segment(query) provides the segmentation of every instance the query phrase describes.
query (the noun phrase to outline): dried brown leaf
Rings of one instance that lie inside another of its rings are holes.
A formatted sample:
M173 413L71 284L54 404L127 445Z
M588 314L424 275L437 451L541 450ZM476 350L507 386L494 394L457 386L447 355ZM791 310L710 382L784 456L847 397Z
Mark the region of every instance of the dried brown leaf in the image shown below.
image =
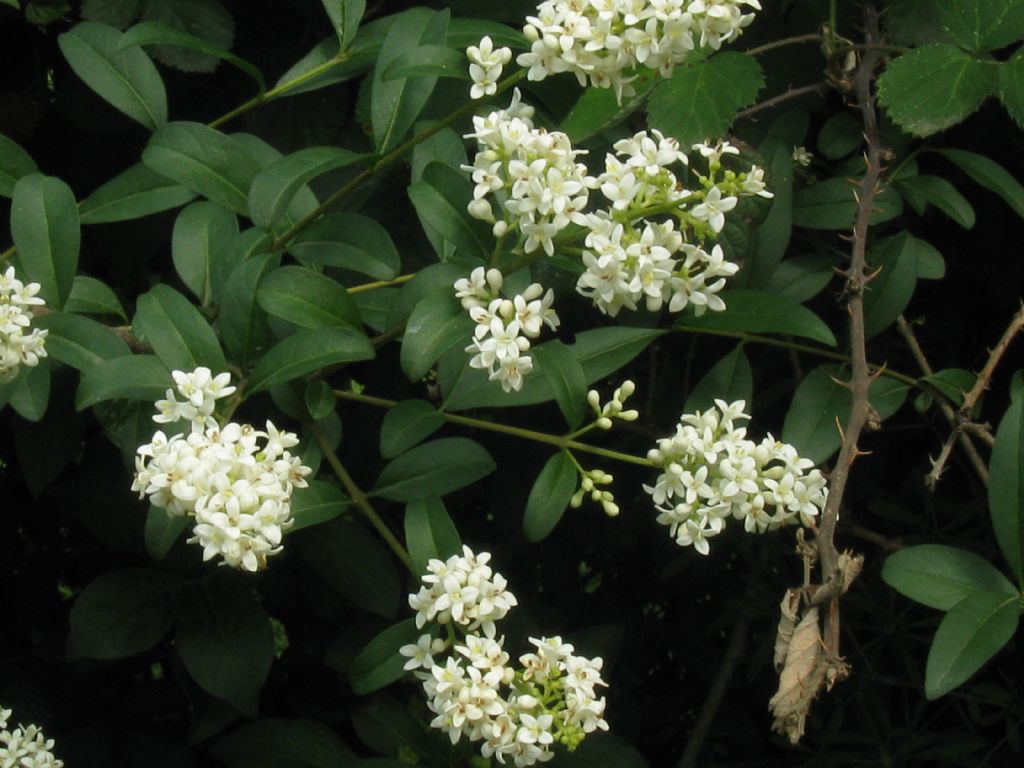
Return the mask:
M811 607L805 614L795 629L788 645L778 690L769 702L769 708L775 717L772 729L787 735L792 744L796 744L803 735L806 719L811 702L821 688L825 678L827 664L822 664L822 649L818 607Z
M784 664L789 646L796 626L799 613L801 594L799 590L791 589L785 593L780 606L781 612L774 649L774 667L777 672L781 670Z

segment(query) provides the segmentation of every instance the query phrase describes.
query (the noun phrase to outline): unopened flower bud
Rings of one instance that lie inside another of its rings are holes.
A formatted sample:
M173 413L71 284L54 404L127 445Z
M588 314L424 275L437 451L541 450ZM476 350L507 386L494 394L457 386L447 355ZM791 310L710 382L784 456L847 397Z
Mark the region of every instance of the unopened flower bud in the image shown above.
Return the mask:
M490 202L485 199L476 199L469 203L467 209L469 213L473 218L492 223L495 221Z
M612 428L613 424L611 419L607 417L602 416L601 418L597 419L596 424L598 428L605 430L609 430Z

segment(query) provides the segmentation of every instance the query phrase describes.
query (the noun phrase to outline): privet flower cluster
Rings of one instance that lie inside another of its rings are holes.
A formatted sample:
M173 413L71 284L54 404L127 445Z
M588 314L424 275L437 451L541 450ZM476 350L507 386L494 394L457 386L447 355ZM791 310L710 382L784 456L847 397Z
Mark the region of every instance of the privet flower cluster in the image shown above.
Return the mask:
M293 489L306 487L310 469L288 451L299 443L296 434L279 430L268 420L264 430L232 422L221 426L213 416L217 400L234 393L228 372L213 376L209 369L200 367L191 372L173 371L177 391L185 400L178 402L174 388L167 390L166 399L156 402L157 413L153 418L157 423L190 422L189 433L169 436L158 430L150 442L137 448L136 469L132 489L172 516L194 517L193 536L187 541L202 545L204 561L220 556L226 565L254 572L267 566L267 557L281 553L283 532L293 524L290 501Z
M54 741L46 738L36 725L20 725L12 730L8 730L8 721L12 714L11 710L0 707L0 768L62 768L64 764L62 760L57 759L52 752Z
M445 732L455 745L463 736L480 744L481 755L504 764L511 761L517 768L551 760L556 742L574 750L588 733L609 728L604 718L605 698L597 695L596 687L608 685L600 677L603 661L574 655L574 647L558 637L528 639L534 650L519 657L519 666L513 665L495 625L518 603L503 577L489 566L490 555L464 547L461 555L431 560L419 591L408 598L420 629L432 623L431 631L420 636L418 642L399 649L408 660L404 667L420 679L434 717L430 725Z
M659 512L657 521L670 527L670 533L680 546L692 546L703 555L709 552L708 539L722 532L729 517L742 520L746 531L762 533L793 522L809 526L825 505L827 498L826 479L810 460L799 457L794 447L768 436L758 443L746 438L746 429L737 425L738 421L750 418L744 412L745 401L729 403L716 399L716 406L707 411L682 415L674 435L661 439L647 457L663 470L654 486L644 486Z
M533 369L532 358L526 354L531 347L530 340L538 338L544 325L554 330L559 326L559 318L552 306L554 297L552 289L545 292L541 284L533 283L522 293L509 298L502 298L500 292L503 285L503 276L499 270L480 267L473 270L468 278L463 278L455 282L456 296L476 324L472 341L465 351L474 354L468 365L488 371L489 379L499 381L506 392L521 389L524 375Z
M15 277L15 270L13 266L0 274L0 385L16 379L21 365L32 367L38 365L40 358L46 357L45 342L48 332L44 329L34 329L29 332L32 320L32 306L43 306L44 301L37 296L41 286L37 283L26 284Z

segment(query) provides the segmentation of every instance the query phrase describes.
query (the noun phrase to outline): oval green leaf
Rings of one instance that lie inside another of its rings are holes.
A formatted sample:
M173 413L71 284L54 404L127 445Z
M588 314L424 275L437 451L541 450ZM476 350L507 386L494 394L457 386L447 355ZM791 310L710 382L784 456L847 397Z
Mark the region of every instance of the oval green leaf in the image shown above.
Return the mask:
M278 383L289 381L331 365L371 359L376 354L365 334L348 328L335 327L301 330L274 345L258 362L249 380L247 391L250 395L264 390Z
M988 561L972 552L948 546L931 544L915 546L895 552L886 559L881 576L891 587L907 597L930 607L947 611L967 597L978 592L993 592L1015 595L1016 591L1011 583Z
M432 496L410 502L406 507L404 525L406 544L411 558L414 575L427 573L427 562L432 559L446 560L449 556L461 553L462 544L459 534L441 498Z
M388 628L378 635L353 659L349 672L350 683L354 692L359 695L367 695L401 678L405 674L404 665L407 659L398 653L401 647L408 644L415 644L422 631L417 629L413 619L408 619Z
M137 335L147 340L157 356L169 369L191 371L200 366L206 366L216 374L227 370L227 363L212 327L191 302L182 295L166 284L159 284L138 298L137 312L133 326Z
M38 174L30 174L20 179L15 186L12 198L10 221L11 235L18 252L25 277L41 285L40 295L52 310L61 310L70 295L78 264L81 233L78 210L74 195L70 188L59 179Z
M828 326L813 312L788 297L754 290L737 289L722 292L720 296L726 304L726 310L721 312L710 312L698 317L684 317L677 321L677 327L724 331L736 334L749 333L780 333L809 338L834 347L837 341Z
M441 496L469 485L489 474L495 469L495 464L489 453L480 444L466 438L442 438L418 446L403 454L384 467L371 494L394 501L407 502L431 496Z
M999 423L989 468L988 500L995 534L1001 550L1017 580L1018 585L1024 585L1024 404L1019 400L1014 400Z
M76 410L83 410L98 403L114 399L153 401L164 397L166 391L174 383L166 366L155 355L133 355L128 357L117 357L97 364L84 372L76 394Z
M526 539L531 542L537 542L546 538L559 522L569 504L571 498L577 489L579 477L576 467L569 455L560 451L549 459L535 481L528 498L523 521L523 530Z
M342 284L324 274L305 267L285 266L268 273L262 278L257 291L257 301L267 313L288 321L300 327L312 329L334 327L361 328L361 318L357 307Z
M401 259L390 235L384 227L369 217L348 213L326 215L301 233L288 246L288 251L304 264L317 264L348 269L381 280L391 280L397 276L401 267Z
M418 444L442 427L445 422L444 416L429 403L421 400L408 400L400 402L388 411L384 418L380 435L380 451L383 458L393 458Z
M285 214L293 198L308 181L322 174L359 162L366 156L340 148L327 146L314 146L305 148L280 158L271 163L254 178L249 193L249 209L252 220L257 226L269 228Z

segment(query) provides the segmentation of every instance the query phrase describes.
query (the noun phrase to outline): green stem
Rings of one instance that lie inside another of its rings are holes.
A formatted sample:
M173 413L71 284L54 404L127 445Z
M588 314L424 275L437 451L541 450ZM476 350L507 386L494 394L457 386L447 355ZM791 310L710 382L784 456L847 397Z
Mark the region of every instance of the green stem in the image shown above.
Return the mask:
M413 279L417 275L415 273L398 276L392 280L377 281L358 285L345 289L349 295L376 290L381 288L395 286L403 284Z
M412 561L408 552L373 507L366 495L359 487L348 473L344 466L320 430L314 423L307 426L319 446L324 456L354 503L358 507L403 564L412 572Z
M333 194L312 212L301 219L272 243L270 251L278 251L284 248L288 242L364 184L378 172L400 159L410 150L435 134L476 110L480 103L476 101L470 101L428 128L407 140L391 151L383 156ZM499 95L519 82L526 74L526 70L519 70L498 85L495 96Z
M445 412L440 412L446 421L455 424L508 435L550 445L561 450L569 449L600 456L621 462L648 467L656 466L645 457L640 457L579 442L568 436L551 434L487 421ZM398 403L392 400L335 389L336 396L342 399L385 408L395 407Z
M16 251L16 246L12 246L0 254L0 263L3 263L14 255Z

